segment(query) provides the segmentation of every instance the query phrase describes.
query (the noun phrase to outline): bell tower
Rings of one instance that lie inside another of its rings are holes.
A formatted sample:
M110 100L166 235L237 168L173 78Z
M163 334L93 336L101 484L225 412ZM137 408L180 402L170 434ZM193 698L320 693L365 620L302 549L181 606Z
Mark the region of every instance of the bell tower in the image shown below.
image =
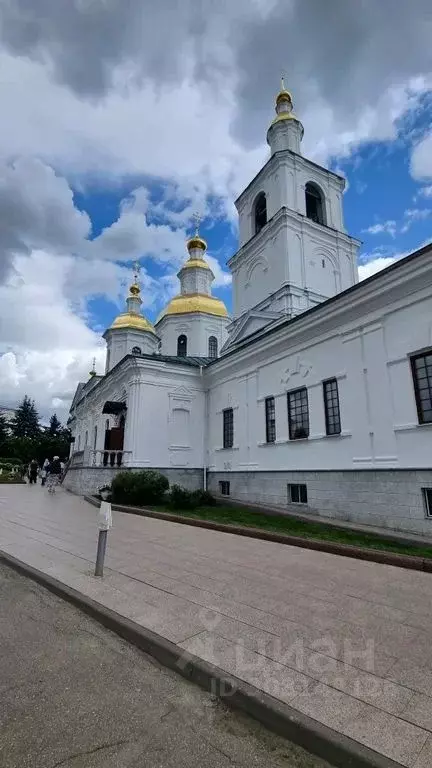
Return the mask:
M357 282L357 253L360 243L346 233L343 221L342 197L345 186L345 178L305 158L301 153L301 142L304 132L303 125L293 111L293 100L282 79L281 88L275 99L275 116L267 130L267 139L270 149L270 158L238 198L236 204L239 217L239 249L228 263L233 275L233 308L234 322L231 329L229 344L238 334L240 324L243 328L242 337L262 326L283 316L292 317L337 294ZM246 323L247 315L253 315L253 323Z

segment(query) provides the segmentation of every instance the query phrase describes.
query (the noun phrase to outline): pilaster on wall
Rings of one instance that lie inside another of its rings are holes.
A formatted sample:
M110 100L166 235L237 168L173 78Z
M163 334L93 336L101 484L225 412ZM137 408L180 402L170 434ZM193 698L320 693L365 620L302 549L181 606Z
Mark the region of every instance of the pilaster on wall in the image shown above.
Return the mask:
M127 455L126 462L128 467L141 466L137 460L138 442L138 437L141 426L140 417L141 419L141 409L144 392L144 383L140 376L136 376L130 380L129 385L127 399L127 413L125 426L124 445L124 450L132 452Z

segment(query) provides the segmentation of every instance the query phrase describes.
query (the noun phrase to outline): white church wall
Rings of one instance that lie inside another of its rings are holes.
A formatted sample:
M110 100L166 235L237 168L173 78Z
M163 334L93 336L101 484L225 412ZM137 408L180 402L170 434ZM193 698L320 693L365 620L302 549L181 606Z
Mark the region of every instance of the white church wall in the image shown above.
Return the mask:
M84 449L83 436L88 431L88 448L93 451L92 436L97 425L98 451L104 449L105 423L108 419L111 427L115 425L116 417L102 414L104 403L108 400L117 402L124 401L127 407L124 440L124 468L159 468L177 470L201 469L203 465L203 446L205 423L204 413L205 397L199 368L168 365L158 361L137 360L133 363L129 361L111 377L107 377L76 409L75 436L81 435L80 451Z
M204 294L209 294L211 291L211 273L205 269L193 269L187 268L183 270L182 280L183 290L183 294L193 294L197 293Z
M325 211L325 223L329 227L344 233L342 198L345 182L342 178L319 166L300 155L285 151L272 157L238 199L236 205L239 215L239 250L255 235L254 224L254 204L259 193L264 192L266 196L268 222L283 206L306 217L306 206L305 187L308 182L313 182L322 192Z
M116 329L107 331L107 359L106 372L115 367L126 355L131 354L134 348L138 348L142 353L151 354L157 350L158 340L152 333L140 331L132 328L130 329Z
M166 315L157 325L157 331L161 339L161 354L172 356L177 356L178 339L180 335L187 335L187 356L208 357L209 351L209 337L216 336L219 352L227 338L227 326L230 322L228 318L199 314L181 315Z
M149 366L142 367L129 383L128 405L128 417L131 430L125 434L125 450L132 450L132 459L128 462L130 466L173 467L202 467L204 426L204 395L198 368L184 369L179 366L162 367L156 363L152 371Z
M374 293L369 302L348 309L330 329L331 305L320 322L300 317L295 324L222 359L207 370L206 377L211 387L208 446L209 450L209 468L214 478L231 478L242 499L287 505L287 473L308 473L310 488L330 516L332 499L340 517L343 511L337 504L338 486L329 487L330 473L351 472L352 481L367 486L353 493L357 498L363 494L359 510L349 506L345 492L343 502L350 518L366 521L367 501L375 504L374 524L381 524L387 509L387 524L391 525L391 514L396 515L400 529L425 531L425 515L419 482L432 487L431 452L432 425L419 425L409 355L432 347L432 301L428 271L416 284L395 286L393 297ZM289 440L287 392L304 386L308 389L310 433L308 439ZM339 436L326 436L323 380L337 378L342 430ZM265 398L269 396L275 397L276 443L266 443ZM222 449L223 409L234 408L234 445L232 449ZM380 471L411 470L411 475L405 475L407 490L393 484L386 497ZM273 478L273 486L260 483L266 472ZM363 470L377 470L369 475L367 480Z
M260 305L272 311L280 311L280 287L289 284L284 292L286 296L301 291L304 299L298 307L298 311L303 311L316 303L332 296L352 286L358 279L356 260L358 244L343 233L337 233L306 218L301 218L294 212L282 208L244 250L232 259L231 268L233 273L234 295L233 313L235 320L248 310Z

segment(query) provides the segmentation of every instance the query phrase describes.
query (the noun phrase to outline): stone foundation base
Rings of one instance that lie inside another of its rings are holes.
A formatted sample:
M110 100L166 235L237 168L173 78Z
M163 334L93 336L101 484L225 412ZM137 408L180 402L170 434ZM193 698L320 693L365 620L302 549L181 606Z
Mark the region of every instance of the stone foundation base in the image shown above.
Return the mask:
M221 493L221 481L230 482L230 498L283 508L304 513L310 512L323 517L350 521L368 525L432 536L432 517L427 517L423 488L432 488L432 470L411 470L314 471L242 472L209 472L208 487L212 493ZM289 503L288 484L306 484L307 504Z
M96 493L102 486L111 484L113 479L119 471L129 471L133 472L151 469L154 469L167 477L170 485L177 484L189 490L195 490L203 488L203 470L199 468L195 469L161 468L153 468L145 467L141 469L135 468L87 467L80 466L76 467L71 466L69 469L63 482L63 487L70 491L79 495L92 494Z

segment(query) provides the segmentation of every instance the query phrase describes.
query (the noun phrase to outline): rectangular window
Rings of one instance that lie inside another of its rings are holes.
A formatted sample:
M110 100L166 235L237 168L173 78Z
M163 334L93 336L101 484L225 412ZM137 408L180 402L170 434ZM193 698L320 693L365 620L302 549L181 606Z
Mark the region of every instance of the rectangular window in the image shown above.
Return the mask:
M265 399L265 407L266 429L266 443L274 443L276 439L276 432L275 409L275 398L271 396Z
M411 363L419 424L432 423L432 350L415 356L411 358Z
M232 448L233 446L234 429L233 418L233 408L228 408L223 411L223 448Z
M309 421L308 396L306 387L301 388L287 393L289 430L289 436L290 440L305 438L309 437Z
M307 504L307 486L304 484L288 484L288 499L290 503Z
M230 494L230 482L228 481L219 481L219 488L221 495L229 496Z
M341 427L340 412L337 379L331 379L323 382L323 392L325 413L326 431L326 435L336 435L341 433Z
M428 517L432 518L432 488L422 488L425 503L426 515Z

